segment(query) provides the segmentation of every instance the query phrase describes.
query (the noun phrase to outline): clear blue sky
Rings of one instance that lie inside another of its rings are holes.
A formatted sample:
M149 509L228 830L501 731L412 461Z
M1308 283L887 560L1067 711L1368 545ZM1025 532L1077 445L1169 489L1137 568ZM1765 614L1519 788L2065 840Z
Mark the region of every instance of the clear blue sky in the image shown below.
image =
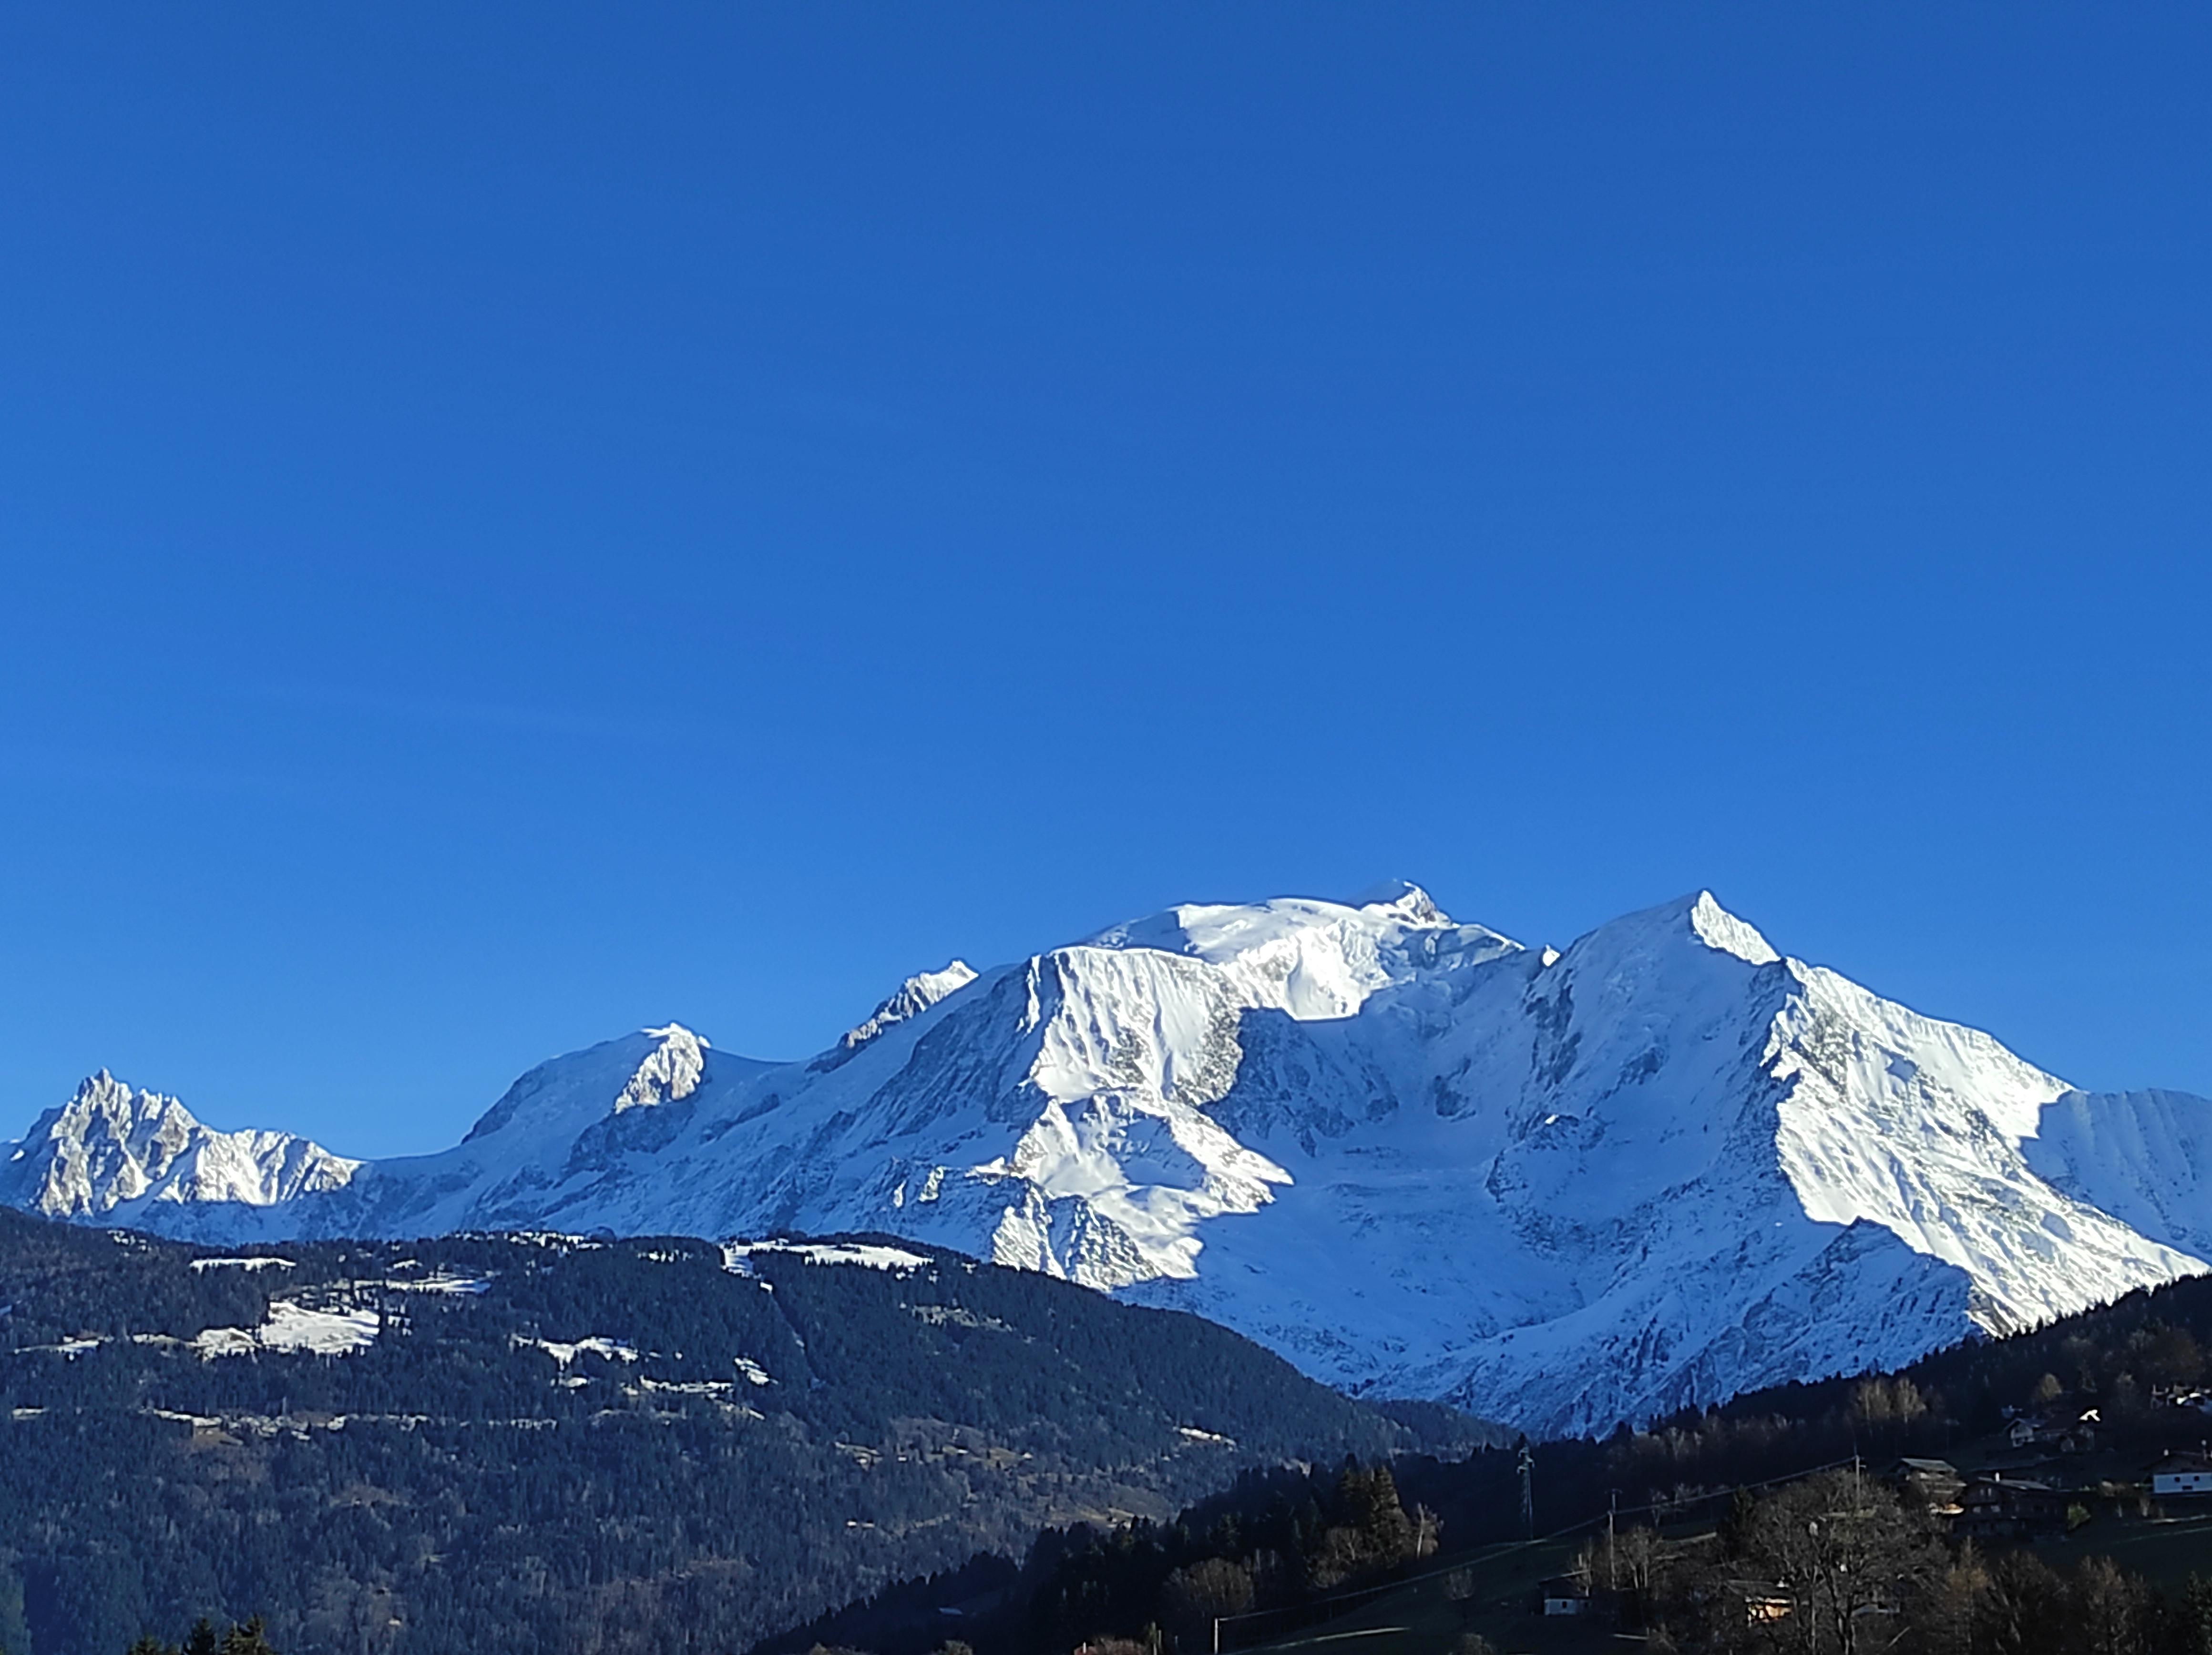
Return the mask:
M291 1125L356 1153L438 1147L538 1058L671 1017L755 1055L817 1049L911 969L1003 959L1176 900L1347 892L1392 875L1533 943L1705 885L1793 951L1929 1011L1975 1022L2084 1084L2212 1087L2207 648L2212 608L2212 14L2201 7L1304 5L10 5L0 17L0 1134L103 1064L224 1124Z

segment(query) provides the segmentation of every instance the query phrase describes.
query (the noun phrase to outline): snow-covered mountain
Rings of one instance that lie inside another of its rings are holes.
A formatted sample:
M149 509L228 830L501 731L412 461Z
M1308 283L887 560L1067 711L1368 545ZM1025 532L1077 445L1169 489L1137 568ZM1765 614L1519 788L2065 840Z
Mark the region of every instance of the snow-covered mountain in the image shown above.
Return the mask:
M102 1070L83 1082L68 1102L43 1114L0 1165L0 1203L58 1217L98 1220L120 1206L215 1203L264 1206L337 1189L345 1184L363 1163L334 1155L305 1138L277 1131L222 1132L204 1127L175 1099L126 1086Z
M1352 1391L1434 1396L1538 1430L1590 1430L1769 1383L1901 1362L1978 1330L2004 1331L2204 1268L2212 1250L2212 1103L2174 1093L2089 1096L2023 1063L1984 1034L1919 1016L1828 971L1784 958L1705 894L1612 922L1557 953L1454 922L1410 886L1357 905L1302 900L1175 909L981 974L959 963L911 979L824 1054L785 1065L729 1057L680 1026L644 1031L541 1065L520 1079L452 1150L368 1164L289 1149L312 1176L186 1184L149 1176L120 1151L138 1117L95 1109L46 1117L32 1136L33 1163L70 1171L0 1183L0 1200L215 1240L518 1228L733 1234L880 1230L1212 1316Z

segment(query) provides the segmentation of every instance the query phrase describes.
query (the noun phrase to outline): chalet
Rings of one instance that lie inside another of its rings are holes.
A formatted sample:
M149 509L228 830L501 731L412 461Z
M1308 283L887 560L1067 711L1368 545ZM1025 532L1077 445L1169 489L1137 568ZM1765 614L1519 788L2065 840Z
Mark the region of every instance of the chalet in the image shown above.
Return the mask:
M1590 1588L1587 1579L1576 1574L1545 1579L1540 1586L1540 1613L1547 1617L1585 1615L1590 1608Z
M2203 1453L2170 1453L2151 1468L2152 1494L2158 1498L2212 1494L2212 1459Z
M1726 1582L1723 1589L1729 1602L1740 1606L1742 1624L1754 1628L1785 1620L1794 1612L1795 1598L1790 1590L1785 1584L1753 1579L1732 1579Z
M2063 1496L2045 1482L1996 1474L1968 1481L1960 1498L1960 1512L1954 1522L1954 1531L1962 1537L1975 1538L2023 1538L2064 1531L2066 1503Z
M1893 1469L1890 1478L1909 1497L1940 1515L1954 1515L1960 1509L1960 1498L1965 1488L1965 1480L1951 1463L1939 1459L1907 1457L1899 1460Z

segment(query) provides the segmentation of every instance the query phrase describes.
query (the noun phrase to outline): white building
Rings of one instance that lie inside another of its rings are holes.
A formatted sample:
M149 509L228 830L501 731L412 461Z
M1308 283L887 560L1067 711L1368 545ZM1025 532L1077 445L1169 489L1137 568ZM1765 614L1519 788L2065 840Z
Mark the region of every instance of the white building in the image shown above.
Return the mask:
M2152 1494L2160 1497L2175 1495L2212 1494L2212 1461L2201 1455L2172 1454L2152 1468Z

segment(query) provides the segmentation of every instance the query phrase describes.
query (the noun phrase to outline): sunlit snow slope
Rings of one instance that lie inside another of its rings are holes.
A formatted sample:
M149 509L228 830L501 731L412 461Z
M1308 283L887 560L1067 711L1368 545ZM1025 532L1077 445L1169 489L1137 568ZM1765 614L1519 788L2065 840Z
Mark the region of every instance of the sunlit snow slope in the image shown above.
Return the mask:
M1586 1431L1769 1383L1899 1362L1978 1330L2003 1331L2203 1268L2212 1241L2212 1103L2170 1092L2090 1097L2020 1061L1986 1034L1919 1016L1827 971L1779 957L1756 931L1703 894L1613 922L1556 954L1449 920L1410 886L1359 906L1291 899L1246 906L1185 906L981 974L959 963L911 979L820 1058L779 1066L727 1056L679 1026L645 1031L538 1066L442 1155L356 1165L325 1156L313 1176L181 1184L138 1174L100 1180L129 1121L94 1110L46 1117L0 1180L0 1200L211 1240L522 1228L757 1236L780 1231L897 1233L1214 1317L1352 1391L1439 1397L1536 1430Z

